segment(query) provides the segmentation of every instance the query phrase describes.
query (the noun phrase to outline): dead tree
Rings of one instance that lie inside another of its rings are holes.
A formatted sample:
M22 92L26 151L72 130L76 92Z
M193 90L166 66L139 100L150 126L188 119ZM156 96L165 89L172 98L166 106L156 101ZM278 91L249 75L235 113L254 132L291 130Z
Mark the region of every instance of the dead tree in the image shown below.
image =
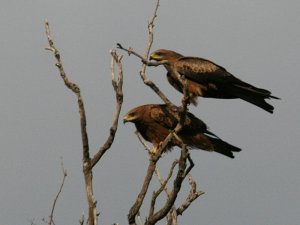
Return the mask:
M196 190L196 183L189 174L194 165L186 145L181 140L176 134L182 129L188 109L189 95L186 80L178 74L177 75L184 85L184 93L180 110L180 119L175 129L171 131L158 150L155 157L149 157L149 163L142 187L134 203L130 209L128 215L128 223L131 225L153 225L165 217L168 225L177 225L177 216L182 215L194 200L204 193ZM94 156L90 155L88 139L88 135L86 127L86 118L84 104L79 86L71 81L65 72L59 51L55 46L50 31L49 24L46 20L45 27L49 46L46 49L52 52L56 60L56 66L62 79L67 87L76 95L79 109L81 134L82 139L83 171L85 183L89 215L87 223L90 225L96 225L100 222L98 220L99 214L97 208L97 201L93 193L93 168L112 145L117 130L119 117L123 101L123 94L122 90L123 80L122 57L117 54L115 50L111 50L112 60L111 69L112 79L112 83L115 93L116 100L115 113L113 119L112 125L109 130L109 135L105 143L99 149ZM175 106L158 87L155 83L148 79L146 72L147 66L157 66L166 62L154 63L147 60L153 41L153 33L154 23L159 6L159 0L157 0L156 6L152 17L148 25L148 40L145 54L142 56L136 52L131 48L124 48L121 44L117 44L118 48L125 51L130 55L132 54L141 59L142 63L140 72L140 76L145 85L149 86L168 106ZM181 144L181 149L179 158L173 162L170 167L168 175L166 179L162 178L157 167L158 162L167 145L172 138L176 138ZM149 191L148 189L153 177L154 172L160 183L160 187L156 190L152 192L149 211L145 223L140 219L139 212L141 207L144 203L144 198ZM175 202L180 191L183 182L187 177L189 178L190 192L183 203L176 207ZM157 199L164 191L166 194L166 201L161 207L157 207ZM147 145L140 135L138 134L140 140L150 154L151 150ZM167 186L171 179L175 173L172 187ZM53 224L53 214L50 215L49 225ZM117 64L118 70L118 75L115 75L115 64ZM84 225L84 217L79 223ZM52 209L54 210L55 204Z

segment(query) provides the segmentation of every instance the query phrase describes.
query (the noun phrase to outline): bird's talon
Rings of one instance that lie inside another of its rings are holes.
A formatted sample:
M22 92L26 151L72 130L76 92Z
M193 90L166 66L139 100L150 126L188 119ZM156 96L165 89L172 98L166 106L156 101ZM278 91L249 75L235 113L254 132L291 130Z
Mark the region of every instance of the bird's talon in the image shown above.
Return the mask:
M150 152L149 157L150 160L153 161L155 160L156 156L156 155L154 152Z

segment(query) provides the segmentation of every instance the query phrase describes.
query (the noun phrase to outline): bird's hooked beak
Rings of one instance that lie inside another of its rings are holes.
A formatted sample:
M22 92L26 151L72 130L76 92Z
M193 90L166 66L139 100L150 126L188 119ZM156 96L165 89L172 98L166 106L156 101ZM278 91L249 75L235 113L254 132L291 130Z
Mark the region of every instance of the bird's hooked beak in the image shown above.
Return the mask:
M151 54L149 58L150 60L154 60L154 54Z
M127 113L123 118L123 124L124 124L131 121L130 117Z
M127 119L126 117L128 116L126 114L123 118L123 124L124 124L129 121Z
M149 58L151 60L156 60L157 61L162 59L157 55L154 53L152 53Z

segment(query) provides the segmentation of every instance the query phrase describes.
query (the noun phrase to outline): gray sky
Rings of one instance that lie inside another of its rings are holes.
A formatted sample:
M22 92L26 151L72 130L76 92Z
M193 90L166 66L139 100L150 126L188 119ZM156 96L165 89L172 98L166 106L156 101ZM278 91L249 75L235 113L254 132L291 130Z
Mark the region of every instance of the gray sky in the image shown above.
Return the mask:
M146 27L156 1L134 0L121 1L113 0L97 1L61 0L43 1L31 0L27 1L3 0L0 9L1 45L0 122L1 153L0 162L0 225L30 224L32 218L36 224L42 224L41 219L48 216L62 177L60 162L62 156L68 175L62 195L58 202L55 216L57 224L76 224L87 207L81 169L81 143L78 111L75 97L64 85L54 64L53 54L44 50L47 45L44 29L44 19L49 20L54 40L61 53L66 72L73 81L80 85L85 103L91 152L95 152L107 137L115 102L110 79L110 60L109 49L114 48L117 41L142 53L145 49L147 37ZM300 2L296 0L281 1L277 0L252 1L190 0L185 2L177 0L162 0L155 26L155 40L152 50L159 48L173 49L185 55L205 57L212 60L243 80L271 91L283 100L270 102L276 107L273 115L240 100L228 100L200 99L198 108L191 106L189 110L208 124L211 130L227 141L244 149L233 160L214 153L192 150L192 157L196 165L192 172L199 188L207 193L195 202L180 220L181 224L282 225L296 225L300 223L300 163L299 145L300 141L299 101L300 15ZM120 124L115 143L94 171L95 194L101 214L99 224L127 223L126 215L140 188L148 162L148 156L134 134L135 126ZM124 54L124 103L122 115L137 105L152 103L162 102L139 78L140 61ZM150 68L147 75L178 105L181 96L166 81L164 68ZM159 165L165 175L170 162L178 156L179 151L175 150L162 159ZM144 216L148 210L148 202L141 211ZM158 188L156 184L150 188Z

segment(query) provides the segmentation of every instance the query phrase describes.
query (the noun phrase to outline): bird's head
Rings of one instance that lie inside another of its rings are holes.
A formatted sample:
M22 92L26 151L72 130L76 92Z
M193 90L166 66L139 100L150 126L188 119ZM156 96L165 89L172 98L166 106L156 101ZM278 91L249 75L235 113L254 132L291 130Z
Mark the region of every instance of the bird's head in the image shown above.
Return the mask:
M176 52L169 50L164 49L160 49L155 51L150 55L150 60L154 60L157 61L177 59L183 57L182 55Z
M137 109L133 109L129 111L123 118L123 122L124 124L128 122L130 122L134 123L139 119L140 115L139 116L139 111L135 110Z

